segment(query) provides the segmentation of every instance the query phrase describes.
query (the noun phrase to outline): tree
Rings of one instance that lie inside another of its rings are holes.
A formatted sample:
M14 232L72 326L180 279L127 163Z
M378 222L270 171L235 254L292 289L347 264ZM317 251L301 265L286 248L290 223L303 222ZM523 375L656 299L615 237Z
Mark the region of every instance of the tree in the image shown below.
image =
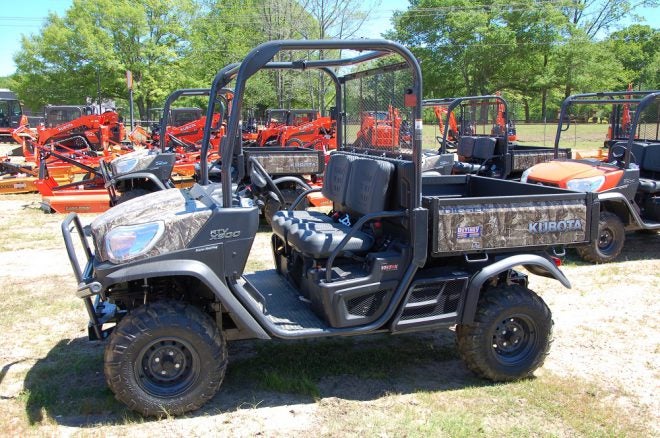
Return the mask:
M146 116L146 108L161 104L169 92L186 81L179 60L187 49L187 32L195 10L193 0L75 0L63 18L50 13L41 34L23 38L21 51L16 55L18 89L30 107L34 108L47 103L78 103L96 95L97 78L100 78L103 97L109 99L125 99L127 94L124 77L127 69L133 73L135 102L142 117Z
M660 31L645 25L635 24L611 34L603 43L606 47L623 66L629 75L629 80L642 89L660 89L659 75L657 63L660 58ZM627 83L619 83L617 88L624 89Z

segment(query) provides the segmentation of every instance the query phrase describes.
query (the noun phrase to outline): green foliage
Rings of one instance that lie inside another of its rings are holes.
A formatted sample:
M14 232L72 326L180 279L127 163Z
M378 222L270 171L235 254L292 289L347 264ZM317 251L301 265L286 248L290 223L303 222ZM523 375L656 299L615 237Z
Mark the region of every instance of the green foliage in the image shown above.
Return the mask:
M631 8L627 0L602 1L540 2L525 0L514 3L492 0L477 5L466 0L411 0L408 10L394 15L394 31L386 36L408 45L422 62L425 85L425 97L451 97L463 95L490 94L500 89L523 109L515 115L526 120L552 117L565 97L574 93L624 89L628 81L644 82L644 88L658 88L658 32L647 26L635 25L614 34L604 42L594 41L596 35L615 25Z

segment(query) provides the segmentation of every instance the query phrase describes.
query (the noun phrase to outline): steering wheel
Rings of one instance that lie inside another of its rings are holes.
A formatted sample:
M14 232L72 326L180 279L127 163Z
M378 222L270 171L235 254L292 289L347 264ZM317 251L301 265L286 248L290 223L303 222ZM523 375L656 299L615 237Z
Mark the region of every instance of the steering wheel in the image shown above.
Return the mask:
M451 149L455 149L457 148L457 144L453 141L447 139L445 142L446 148L447 150ZM442 146L443 144L443 137L440 136L436 136L436 139L438 143Z
M253 185L254 185L261 189L267 189L274 194L281 206L285 207L285 202L284 197L275 183L256 158L250 156L249 160L250 164L250 179Z
M624 144L617 143L612 146L610 154L614 161L617 166L622 167L624 166L624 159L627 148ZM635 156L632 151L630 151L631 163L637 163L637 160Z

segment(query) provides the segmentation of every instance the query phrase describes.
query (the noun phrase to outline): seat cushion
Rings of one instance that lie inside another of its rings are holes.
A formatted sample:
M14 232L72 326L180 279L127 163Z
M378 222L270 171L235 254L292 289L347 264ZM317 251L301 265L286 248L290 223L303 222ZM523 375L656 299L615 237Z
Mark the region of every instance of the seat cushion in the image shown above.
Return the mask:
M287 240L288 235L288 231L293 224L297 224L302 222L309 223L332 223L333 219L324 213L315 211L301 211L296 210L292 211L279 211L274 214L271 224L273 232L285 240Z
M339 244L346 236L350 228L338 223L330 224L316 224L324 230L297 228L292 227L288 235L288 243L294 248L304 254L317 259L327 258L337 248ZM356 253L361 253L370 249L373 244L373 237L361 231L357 231L343 248L344 251L348 251ZM304 226L312 228L316 226L309 223Z
M660 182L651 179L639 178L639 186L638 190L650 194L656 194L660 192Z

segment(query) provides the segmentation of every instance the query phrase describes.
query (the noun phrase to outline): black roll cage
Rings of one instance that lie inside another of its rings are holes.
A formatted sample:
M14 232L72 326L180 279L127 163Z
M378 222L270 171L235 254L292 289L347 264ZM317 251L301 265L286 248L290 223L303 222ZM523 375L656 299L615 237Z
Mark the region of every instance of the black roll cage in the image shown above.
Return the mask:
M422 83L421 67L414 56L406 47L394 42L380 39L374 40L279 40L266 42L258 46L248 53L241 63L226 66L217 73L212 83L200 159L202 163L207 160L211 130L212 109L217 92L235 79L234 97L227 123L227 133L221 140L221 157L231 157L242 154L239 121L241 116L243 97L247 80L261 69L290 69L303 71L310 68L325 72L333 80L336 90L336 114L343 118L341 91L342 80L331 68L355 65L393 54L399 54L411 70L413 83L410 93L417 97L414 103L415 134L413 144L413 161L415 169L415 177L412 190L413 198L411 205L413 209L421 208L421 187L422 113L421 109ZM350 50L365 52L353 57L337 59L303 60L288 62L270 62L278 52L292 50L307 51L314 50ZM232 206L232 196L230 170L229 160L225 159L221 171L223 206ZM343 144L343 124L338 119L336 136L338 146ZM201 184L208 184L208 166L201 166Z
M571 105L588 104L614 105L637 104L637 108L632 119L631 134L628 139L623 162L624 168L628 168L630 164L632 142L634 142L634 133L637 129L640 116L644 109L652 102L660 97L660 90L653 90L651 91L628 91L608 92L588 93L572 95L568 97L563 101L560 112L557 128L554 147L554 158L557 159L561 132L569 130L570 124L570 118L566 117L568 110ZM627 96L642 96L637 98ZM616 99L621 96L625 97L621 99ZM566 125L563 124L566 118Z
M454 109L466 101L497 101L503 104L505 109L504 119L508 122L508 103L502 96L496 95L485 95L481 96L467 96L455 98L440 98L426 99L422 101L422 107L439 106L447 106L447 114L445 120L445 127L449 126L450 115ZM446 153L446 144L448 132L448 128L445 128L443 135L440 153ZM504 135L504 139L508 151L508 135Z

